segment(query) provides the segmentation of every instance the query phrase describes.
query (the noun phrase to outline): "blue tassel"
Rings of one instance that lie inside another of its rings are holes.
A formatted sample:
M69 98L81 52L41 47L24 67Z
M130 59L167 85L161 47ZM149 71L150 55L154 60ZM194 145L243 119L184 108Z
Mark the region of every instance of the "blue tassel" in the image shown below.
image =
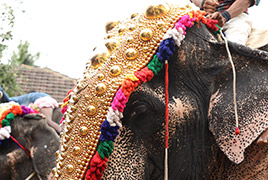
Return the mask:
M159 60L163 63L165 63L165 60L169 60L169 59L173 54L175 50L175 43L173 38L168 38L170 39L167 39L161 42L159 46L158 52L156 53Z
M116 137L119 133L118 131L119 127L120 126L111 127L108 121L106 120L102 123L101 127L100 132L101 130L100 140L103 141L107 140L114 141Z

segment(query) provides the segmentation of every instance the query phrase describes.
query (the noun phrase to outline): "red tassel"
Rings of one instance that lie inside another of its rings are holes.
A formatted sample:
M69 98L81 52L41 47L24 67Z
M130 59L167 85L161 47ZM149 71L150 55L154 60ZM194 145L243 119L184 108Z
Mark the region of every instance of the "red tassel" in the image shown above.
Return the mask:
M235 134L238 135L240 134L240 131L238 127L236 127Z
M169 132L168 126L169 116L169 112L168 108L169 98L168 88L169 84L168 69L168 61L166 61L165 64L165 105L166 103L165 112L165 123L166 127L164 128L166 128L165 139L165 148L168 148Z
M96 153L92 158L90 164L90 169L87 171L86 176L86 180L100 180L106 167L107 167L106 163L108 160L105 156L105 159L103 160L101 159L97 151Z

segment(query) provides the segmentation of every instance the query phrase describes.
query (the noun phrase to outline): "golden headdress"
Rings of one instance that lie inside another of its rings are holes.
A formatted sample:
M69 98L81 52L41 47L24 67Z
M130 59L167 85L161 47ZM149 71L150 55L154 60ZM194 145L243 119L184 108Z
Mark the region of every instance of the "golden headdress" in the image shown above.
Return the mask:
M117 130L122 124L118 121L110 121L109 118L116 115L120 119L126 102L131 92L141 83L151 79L154 75L152 71L148 73L144 71L147 76L145 80L141 80L137 72L143 71L143 69L149 62L158 60L155 54L162 40L169 37L177 38L176 45L180 37L184 38L184 31L183 27L176 28L181 34L169 35L164 37L168 30L173 28L178 20L183 16L187 15L185 22L187 27L192 25L194 21L205 20L204 13L200 13L195 12L188 6L182 8L175 5L161 4L162 5L149 6L144 14L134 15L129 19L118 23L107 29L108 33L105 44L107 50L99 53L93 56L88 64L84 73L84 77L77 85L69 97L68 108L64 116L65 119L63 132L61 135L60 149L57 153L57 160L56 167L52 170L56 179L82 179L89 165L93 168L94 163L99 163L93 158L97 155L104 167L113 146L111 142L113 137L108 137L108 141L100 140L101 133L101 128L105 131L106 126L108 126ZM92 175L91 179L100 179L99 175ZM101 148L105 149L105 152L96 151ZM126 85L131 83L131 86ZM108 125L106 121L108 119Z

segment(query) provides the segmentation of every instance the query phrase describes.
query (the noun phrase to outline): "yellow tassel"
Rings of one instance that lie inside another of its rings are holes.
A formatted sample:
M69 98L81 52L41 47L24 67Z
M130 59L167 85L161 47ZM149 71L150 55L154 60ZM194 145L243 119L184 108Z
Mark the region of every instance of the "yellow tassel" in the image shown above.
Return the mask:
M139 79L133 74L127 74L126 77L126 79L128 79L132 81L139 81Z

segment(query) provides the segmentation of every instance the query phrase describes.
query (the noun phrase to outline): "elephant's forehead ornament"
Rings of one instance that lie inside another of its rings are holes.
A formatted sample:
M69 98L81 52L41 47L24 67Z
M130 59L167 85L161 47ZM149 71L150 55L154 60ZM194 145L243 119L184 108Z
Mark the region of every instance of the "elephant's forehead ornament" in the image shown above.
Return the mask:
M188 6L182 8L175 5L160 4L162 5L152 6L148 7L145 13L119 23L113 29L108 32L105 45L108 52L102 52L92 57L86 68L83 78L69 95L64 118L64 127L61 137L60 148L57 154L56 166L53 170L55 179L69 180L74 179L83 179L84 175L88 179L101 179L102 174L106 167L106 163L113 149L113 142L118 134L118 130L121 126L120 120L123 116L123 111L126 104L131 93L138 85L151 80L163 67L166 60L168 60L175 50L175 44L179 47L186 34L185 29L190 27L196 22L200 21L215 31L219 30L214 21L206 18L203 11L194 11Z

